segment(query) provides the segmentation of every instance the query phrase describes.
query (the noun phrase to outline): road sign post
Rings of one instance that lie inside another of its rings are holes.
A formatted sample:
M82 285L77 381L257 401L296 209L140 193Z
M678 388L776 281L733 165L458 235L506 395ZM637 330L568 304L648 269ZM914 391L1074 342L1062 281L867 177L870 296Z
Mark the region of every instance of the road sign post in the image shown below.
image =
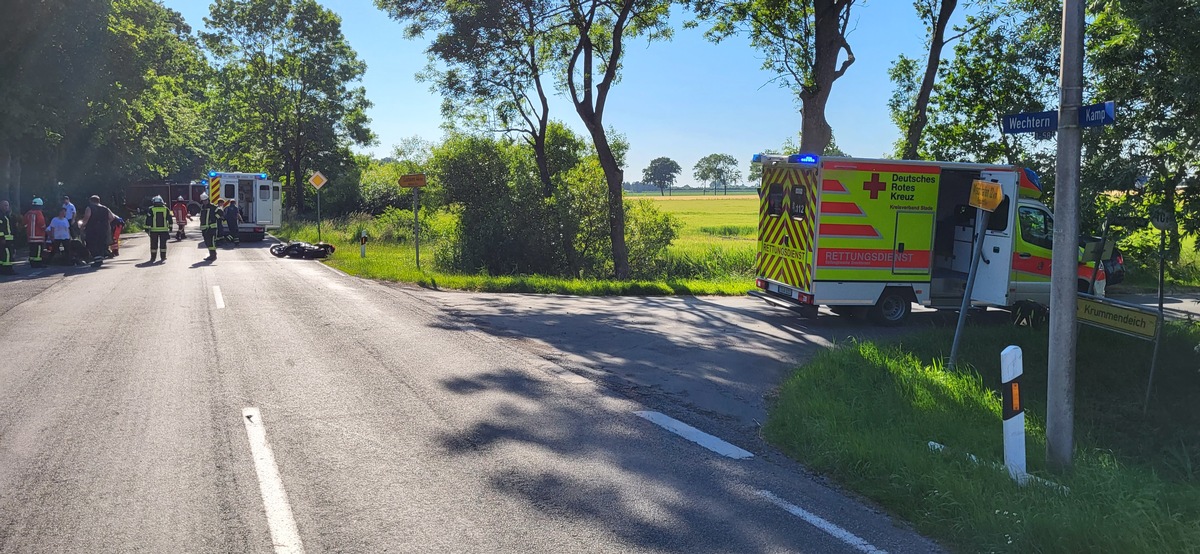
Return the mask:
M991 213L997 208L1003 199L1002 187L997 183L978 180L974 180L968 204L976 208L975 241L968 276L952 346L948 367L954 368L957 362L959 347L968 312L970 307L974 284L977 276L979 263L982 253L985 236Z
M367 235L365 228L361 230L360 239L360 258L365 258L366 251Z
M318 242L322 242L321 229L321 188L328 183L328 179L318 170L309 180L309 183L316 188L317 192L318 237Z
M419 222L419 190L427 185L426 174L408 174L401 177L397 182L400 187L409 188L413 189L414 236L416 267L420 271Z

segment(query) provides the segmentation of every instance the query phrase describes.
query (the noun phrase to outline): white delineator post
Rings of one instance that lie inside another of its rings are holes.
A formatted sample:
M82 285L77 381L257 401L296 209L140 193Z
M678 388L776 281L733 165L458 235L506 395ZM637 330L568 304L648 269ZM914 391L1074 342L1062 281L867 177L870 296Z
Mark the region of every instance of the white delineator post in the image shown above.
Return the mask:
M1025 418L1021 396L1020 379L1023 373L1023 359L1021 347L1010 345L1001 352L1001 378L1003 430L1005 465L1013 479L1023 484L1027 478L1026 461Z
M360 243L360 257L365 259L366 252L367 234L365 228L361 230Z

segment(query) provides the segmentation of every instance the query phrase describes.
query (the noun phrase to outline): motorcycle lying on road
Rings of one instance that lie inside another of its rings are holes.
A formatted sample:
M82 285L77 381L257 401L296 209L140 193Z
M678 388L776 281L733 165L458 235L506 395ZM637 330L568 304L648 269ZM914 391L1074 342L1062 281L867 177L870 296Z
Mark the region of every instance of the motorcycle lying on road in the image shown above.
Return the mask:
M305 242L291 242L285 244L283 243L272 245L270 251L275 257L284 257L306 259L312 259L325 258L333 254L336 249L333 245L323 242L313 244Z

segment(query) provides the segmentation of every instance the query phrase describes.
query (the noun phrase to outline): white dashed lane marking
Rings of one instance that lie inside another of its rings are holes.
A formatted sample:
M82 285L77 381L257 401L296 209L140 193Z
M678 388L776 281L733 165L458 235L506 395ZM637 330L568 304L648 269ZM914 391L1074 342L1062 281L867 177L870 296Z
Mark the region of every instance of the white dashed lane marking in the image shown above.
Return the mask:
M753 454L745 450L707 433L658 412L648 411L636 411L635 414L662 427L667 430L716 453L733 459L745 459L753 457Z
M248 407L243 410L243 420L247 433L272 541L276 554L303 554L304 550L280 476L272 450L268 442L264 425L259 410L254 407Z

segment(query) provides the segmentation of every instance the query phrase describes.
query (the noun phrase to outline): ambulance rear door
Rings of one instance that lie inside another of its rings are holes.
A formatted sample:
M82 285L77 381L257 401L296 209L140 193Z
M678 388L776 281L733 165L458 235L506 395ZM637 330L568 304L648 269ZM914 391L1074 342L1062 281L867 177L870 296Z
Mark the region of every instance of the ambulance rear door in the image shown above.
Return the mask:
M971 297L973 302L992 306L1005 307L1011 305L1009 297L1011 290L1011 273L1014 237L1013 221L1015 212L1013 205L1017 187L1017 174L1011 171L983 171L980 176L981 180L1000 183L1005 197L995 211L991 213L987 227L984 233L984 244Z

